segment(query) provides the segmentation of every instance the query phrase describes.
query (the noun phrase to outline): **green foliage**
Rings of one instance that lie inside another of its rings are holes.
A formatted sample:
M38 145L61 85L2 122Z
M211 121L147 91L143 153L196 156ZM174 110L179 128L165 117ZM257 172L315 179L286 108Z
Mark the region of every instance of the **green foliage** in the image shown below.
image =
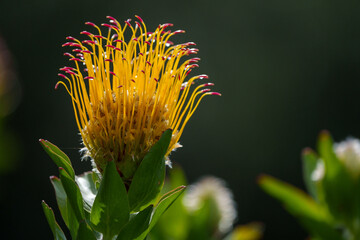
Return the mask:
M128 193L113 161L108 162L101 178L96 173L90 172L85 173L79 176L75 176L70 160L59 148L45 140L40 140L40 143L59 168L59 172L60 178L53 176L50 179L55 191L57 202L60 212L65 224L68 228L72 238L81 240L96 239L108 240L109 239L135 239L140 240L145 239L148 234L162 215L184 191L185 187L181 186L170 191L158 199L158 196L163 186L165 171L165 163L164 158L171 139L172 131L168 129L145 157L136 172ZM43 209L55 239L66 239L64 234L56 222L55 217L51 209L43 202ZM132 207L132 212L130 215L130 204ZM155 208L151 204L155 202Z
M169 129L165 131L160 139L150 150L144 158L141 163L135 174L131 184L128 192L129 196L130 207L131 211L136 212L140 210L145 207L153 201L160 192L163 185L164 180L165 176L165 162L164 157L166 153L171 140L172 130Z
M72 166L71 162L67 155L63 152L56 146L50 142L46 140L40 139L39 141L43 148L46 152L52 159L56 165L60 168L63 168L71 177L73 180L75 177L75 173Z
M220 229L220 221L224 216L224 212L220 211L219 204L213 196L217 194L224 194L224 189L218 189L220 187L224 188L226 187L219 184L214 184L214 189L209 189L209 185L206 184L202 186L196 183L196 187L199 194L197 199L191 199L197 201L196 208L195 206L190 209L188 205L184 204L183 198L189 196L185 196L190 192L186 192L178 197L177 201L174 202L172 207L162 215L157 224L152 230L150 234L150 239L159 240L167 240L169 239L184 240L194 239L198 240L218 240L222 239L231 240L257 240L261 238L262 234L262 228L257 224L247 227L236 228L236 231L229 233L229 230ZM177 186L183 185L187 183L184 173L180 167L175 166L166 181L164 189L171 189ZM230 199L224 198L225 204L232 204ZM221 182L215 178L208 178L219 182L210 181L211 184ZM215 188L220 191L216 191L212 192ZM205 194L202 194L203 189Z
M59 240L66 240L66 238L63 232L58 224L55 219L55 216L51 208L43 201L42 204L43 210L54 236L54 239Z
M114 162L109 162L107 165L103 175L103 178L100 184L99 190L91 210L90 219L94 229L102 233L109 239L118 234L119 230L123 226L128 222L130 213L128 199L126 191L125 186L121 178L116 169Z
M151 217L153 210L153 205L151 205L147 207L147 208L135 215L133 217L120 232L117 238L117 240L121 240L136 239L144 232L148 229Z
M318 155L313 151L307 148L303 152L303 173L304 179L309 195L294 187L288 184L268 176L261 176L259 182L260 186L270 195L279 200L290 213L297 218L314 239L329 240L356 239L360 239L360 227L358 221L360 217L359 179L352 176L343 162L339 160L335 152L333 142L329 133L324 131L319 135L318 146Z

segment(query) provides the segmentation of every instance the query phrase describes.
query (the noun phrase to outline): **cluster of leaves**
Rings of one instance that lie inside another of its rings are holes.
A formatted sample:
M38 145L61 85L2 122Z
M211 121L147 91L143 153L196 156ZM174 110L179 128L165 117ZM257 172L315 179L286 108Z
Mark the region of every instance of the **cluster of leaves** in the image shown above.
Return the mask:
M261 238L262 234L262 225L259 223L252 223L245 225L238 226L229 233L225 234L219 232L219 224L220 218L218 206L211 198L207 198L201 199L200 207L195 211L189 211L189 210L184 203L183 199L187 194L187 189L184 192L172 206L160 219L149 235L149 239L160 240L174 239L179 240L195 239L218 240L256 240ZM183 171L179 166L175 166L170 172L168 177L165 182L163 190L165 192L169 190L183 185L187 185L187 180Z
M48 141L40 140L41 145L59 168L59 178L54 176L50 177L51 182L54 187L58 206L64 222L69 230L72 239L86 240L97 239L110 239L123 240L135 239L139 240L144 239L155 225L160 217L181 194L184 190L185 186L179 186L159 197L160 192L163 186L165 175L165 167L164 156L171 140L172 130L166 130L160 139L147 154L137 169L131 184L127 190L117 170L114 162L109 161L104 172L101 176L93 172L89 172L76 176L69 158L57 147ZM66 239L65 235L56 220L53 210L43 201L43 209L55 239Z
M318 155L310 149L305 149L303 153L303 176L309 195L295 187L269 176L261 176L259 180L260 186L269 194L283 203L288 212L297 218L300 223L309 233L313 239L333 240L360 239L360 193L358 190L360 187L360 180L353 177L343 163L339 160L334 151L332 138L327 131L320 134L318 142ZM315 172L319 170L318 167L319 163L323 164L323 175L318 179L314 178Z

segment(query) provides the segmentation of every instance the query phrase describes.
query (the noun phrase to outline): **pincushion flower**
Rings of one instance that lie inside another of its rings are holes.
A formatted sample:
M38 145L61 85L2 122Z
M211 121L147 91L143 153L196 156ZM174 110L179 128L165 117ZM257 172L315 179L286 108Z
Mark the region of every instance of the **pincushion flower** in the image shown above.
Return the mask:
M205 82L193 89L193 84L199 80L208 79L207 75L194 76L186 80L187 76L193 68L198 67L197 62L201 59L193 57L184 61L182 57L197 53L198 49L192 48L193 42L175 45L169 40L173 35L185 32L183 30L168 31L167 28L174 25L168 23L160 25L152 32L148 32L146 26L141 18L136 15L137 20L132 26L130 18L122 26L115 18L107 16L111 23L101 25L109 30L103 35L100 27L90 22L85 23L95 28L95 33L84 31L80 33L86 36L90 39L81 41L72 37L66 37L70 41L62 45L72 47L72 53L64 53L75 66L60 68L64 73L58 74L66 81L58 81L56 88L59 84L64 85L71 98L77 125L83 141L86 156L91 156L98 170L102 172L108 161L115 161L119 173L126 182L130 182L140 162L152 146L157 142L164 131L169 128L173 129L173 135L166 156L173 150L181 146L178 141L187 123L204 97L208 95L221 95L216 92L212 92L206 87L214 84ZM131 37L127 41L125 35L130 33Z

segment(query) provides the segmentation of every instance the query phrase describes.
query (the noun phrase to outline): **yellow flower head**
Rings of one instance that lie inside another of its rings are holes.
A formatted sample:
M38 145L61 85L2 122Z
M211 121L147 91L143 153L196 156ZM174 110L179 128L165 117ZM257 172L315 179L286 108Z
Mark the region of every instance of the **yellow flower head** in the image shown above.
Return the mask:
M179 30L173 32L166 29L173 24L163 24L158 26L154 32L148 32L142 19L136 15L135 24L131 24L129 18L122 26L115 18L107 16L111 23L101 25L109 30L103 35L99 27L90 21L85 23L95 28L96 34L85 31L80 33L90 38L82 42L72 37L66 37L69 41L62 46L72 46L72 53L64 53L75 66L60 68L65 74L58 74L67 81L59 81L55 88L60 84L64 85L71 97L77 123L86 151L86 155L91 157L94 161L98 170L102 172L108 161L115 161L120 175L126 180L130 180L142 159L151 147L157 142L164 131L169 128L173 129L173 136L167 154L180 146L178 142L186 124L198 106L203 97L209 95L221 95L204 87L214 85L211 83L204 83L191 90L195 81L208 78L206 74L192 77L186 81L186 77L193 68L198 66L199 58L191 58L184 61L182 57L197 53L198 49L192 48L193 42L175 45L168 40L174 35L185 31ZM127 41L125 35L131 37Z

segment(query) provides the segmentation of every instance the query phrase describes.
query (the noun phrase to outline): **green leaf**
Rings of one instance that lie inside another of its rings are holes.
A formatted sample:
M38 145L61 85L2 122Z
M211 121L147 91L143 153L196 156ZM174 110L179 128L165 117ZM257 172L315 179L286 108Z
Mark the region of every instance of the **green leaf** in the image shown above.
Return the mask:
M173 204L162 216L151 232L151 236L157 239L186 239L188 234L190 225L189 218L188 214L183 204L182 199L184 195L181 195ZM187 183L185 175L181 167L175 164L169 172L169 178L165 182L162 192L171 190L182 185L186 185Z
M79 226L77 234L76 240L96 240L96 236L95 238L94 234L88 225L85 221L82 221Z
M70 232L73 239L76 237L79 225L79 223L71 206L68 198L62 184L60 179L54 176L53 175L50 179L50 180L55 190L56 197L58 206L63 219Z
M86 172L83 174L75 177L75 180L77 184L78 185L84 201L84 209L88 212L90 213L93 204L98 190L96 188L93 175L97 173L91 172Z
M314 236L318 236L323 239L332 240L338 240L342 239L341 235L336 231L333 225L333 220L325 208L315 202L315 201L302 191L288 184L269 176L264 176L259 177L259 184L265 192L277 199L284 204L284 206L292 215L296 217L305 228Z
M179 187L163 195L157 205L153 213L150 224L147 230L140 235L136 240L143 240L152 229L158 221L162 215L172 204L178 197L182 194L186 187L184 186L179 186Z
M314 152L310 149L306 148L308 149L304 149L302 156L303 170L303 175L304 181L308 191L313 198L318 199L318 191L316 182L313 179L313 174L317 166L318 162L318 158Z
M324 162L325 170L324 178L322 184L324 190L324 194L325 200L328 205L331 212L338 220L349 221L349 219L356 217L357 212L356 210L358 201L354 194L354 189L357 189L356 182L352 178L351 174L337 157L334 151L333 142L329 133L323 130L319 137L318 146L318 150L321 158Z
M60 168L59 169L60 173L60 177L63 187L65 191L70 204L79 223L85 219L85 215L83 207L83 201L81 193L79 188L76 184L74 180L70 177L64 169Z
M99 190L94 202L91 212L90 216L90 220L93 225L94 229L104 234L107 238L111 238L119 232L122 226L123 226L128 222L130 213L128 200L125 186L119 174L116 169L115 163L111 161L107 165L104 172L102 180L100 184Z
M164 157L166 153L171 140L172 134L172 130L168 129L163 134L159 141L151 148L142 161L135 174L131 184L128 192L129 196L130 208L133 212L139 211L144 208L154 200L160 192L163 185L164 180L165 176L165 162Z
M66 240L66 238L63 232L60 227L56 221L55 216L52 209L44 202L46 201L42 201L42 204L43 210L48 222L53 234L55 240Z
M52 159L56 165L60 168L63 168L71 177L73 180L75 177L75 173L70 160L66 154L59 149L59 148L48 141L46 140L40 139L39 141L43 148Z
M144 231L146 231L149 226L151 215L153 210L153 206L151 205L147 207L147 208L140 212L129 221L122 229L119 234L117 238L117 240L124 240L135 239L141 235Z

